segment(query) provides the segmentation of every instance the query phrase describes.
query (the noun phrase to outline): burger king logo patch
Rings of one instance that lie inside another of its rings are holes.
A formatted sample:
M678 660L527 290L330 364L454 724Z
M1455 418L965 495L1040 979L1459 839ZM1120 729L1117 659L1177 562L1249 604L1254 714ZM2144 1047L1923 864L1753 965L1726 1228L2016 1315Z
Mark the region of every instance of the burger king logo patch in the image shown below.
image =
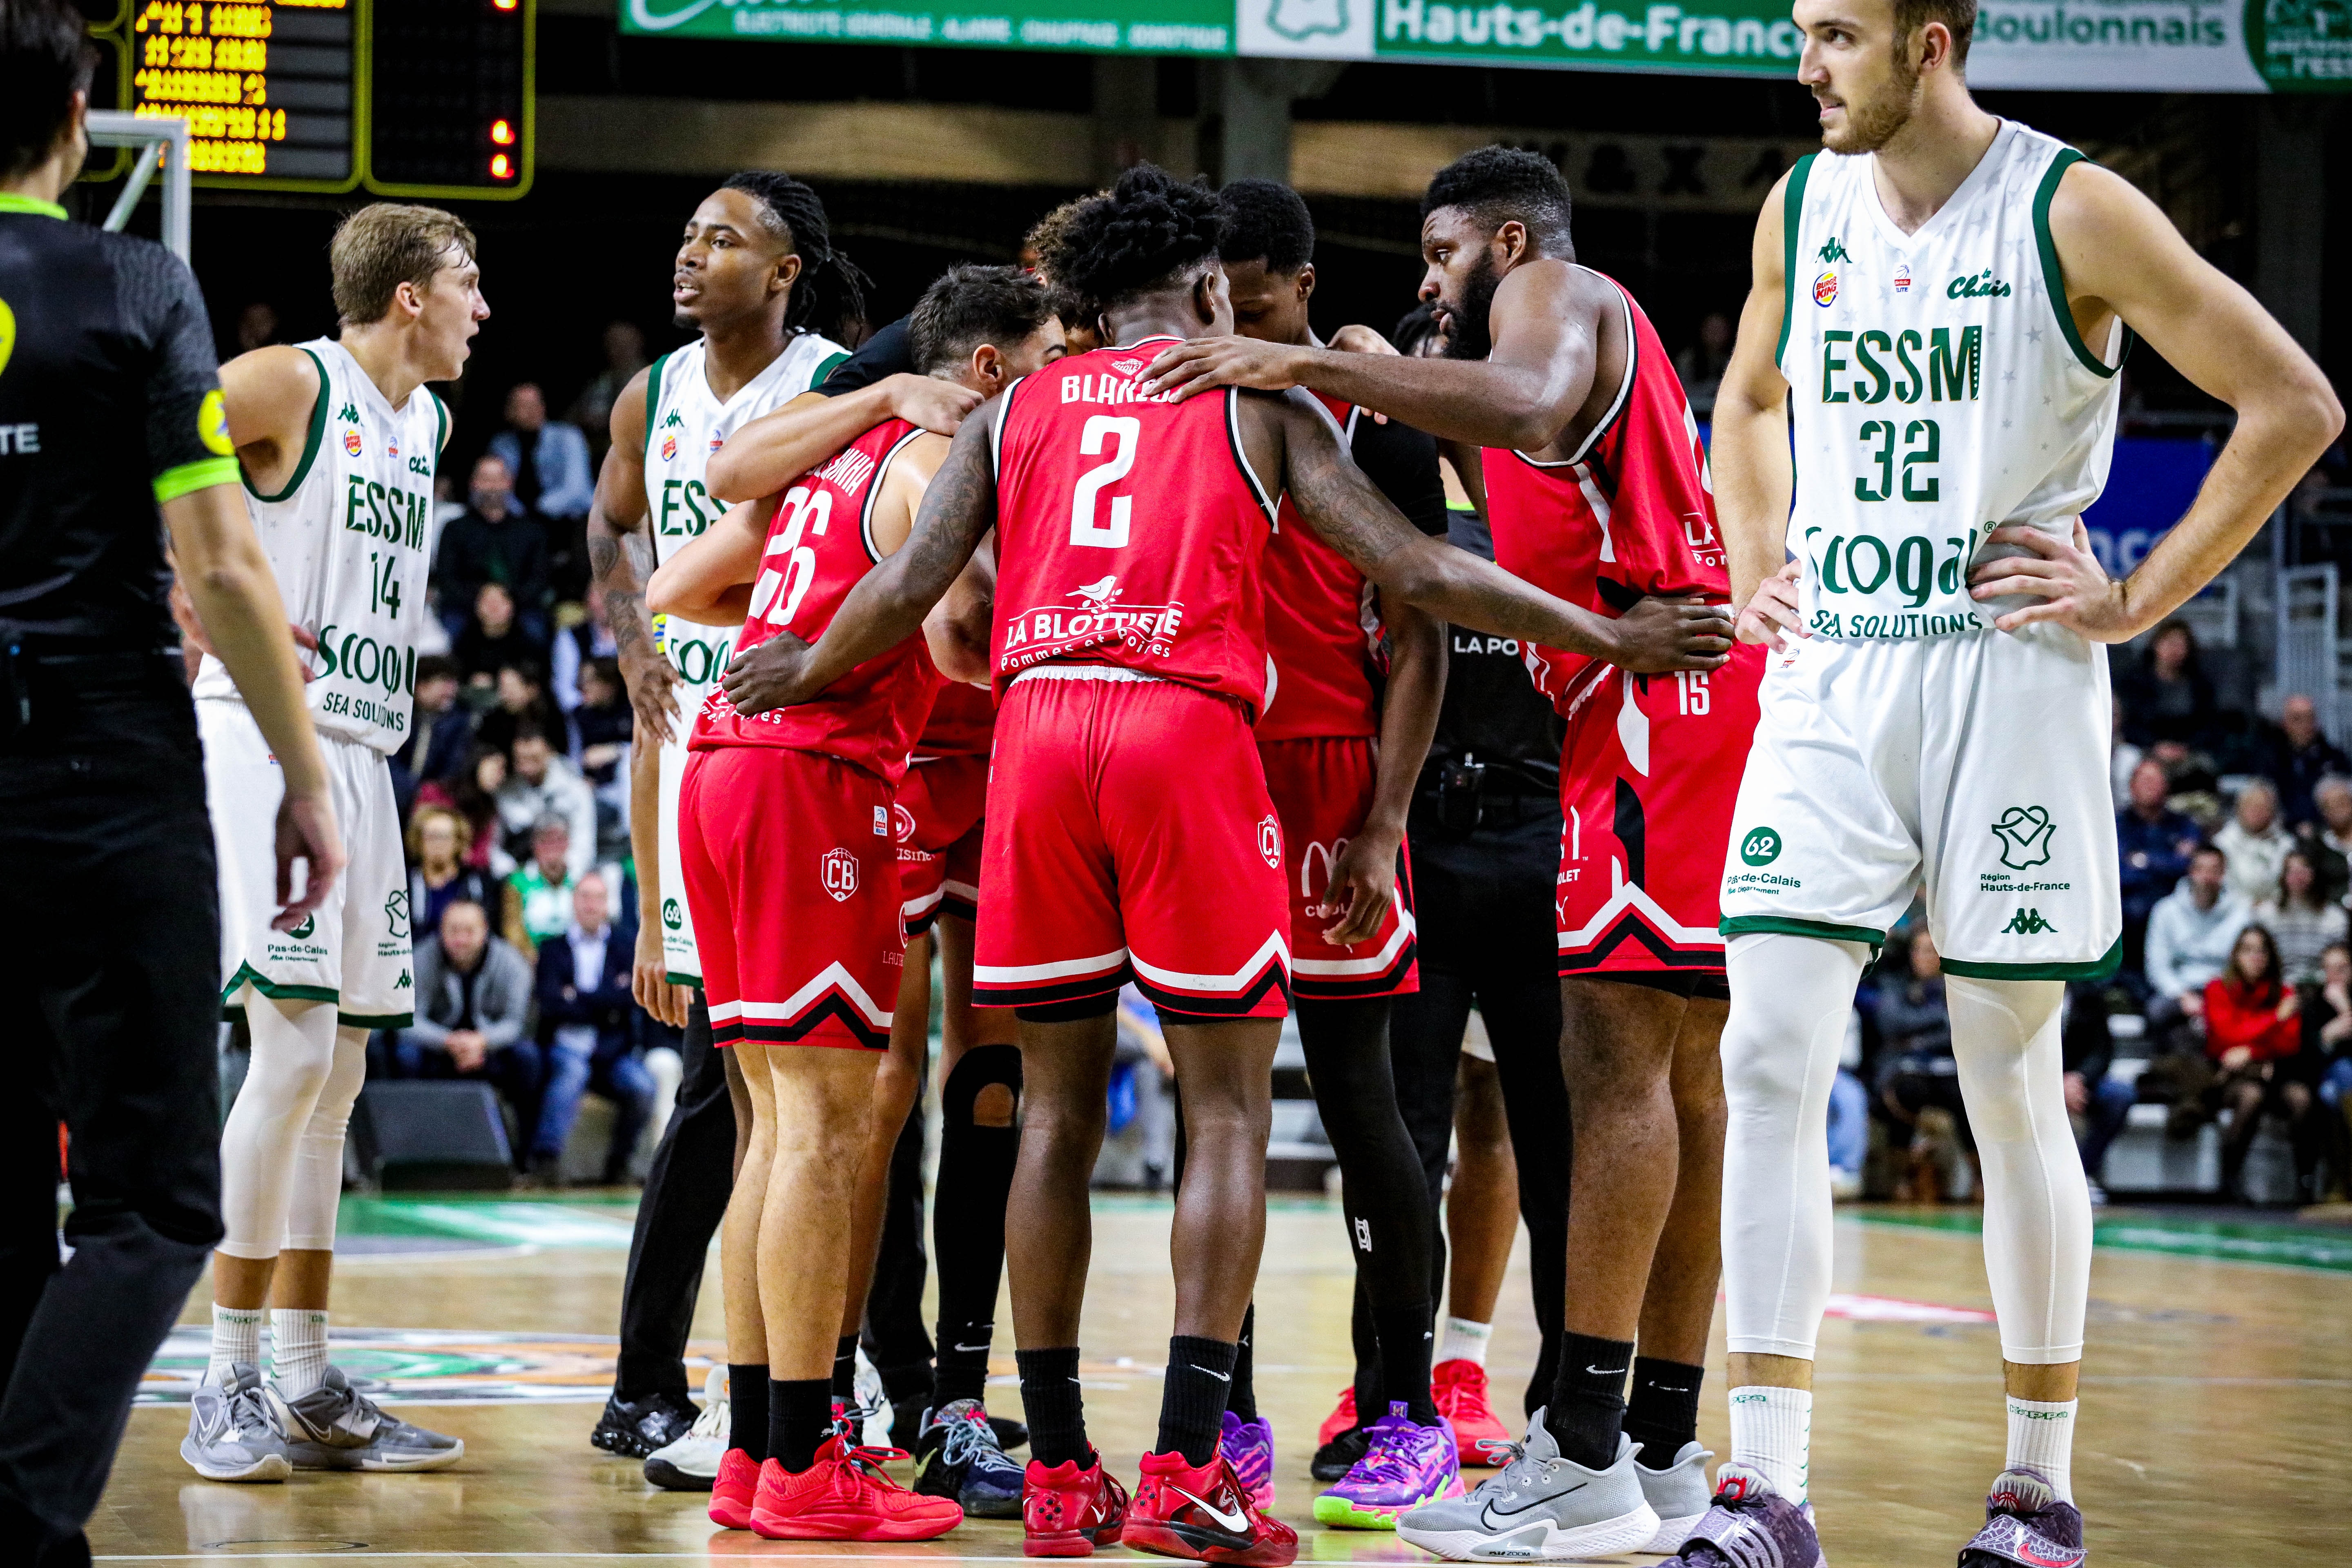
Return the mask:
M342 444L348 455L356 458L362 454L363 447L362 437L357 428L350 428L343 434Z
M677 448L677 439L674 436L665 437L661 448L661 456L664 462L675 458Z
M1832 271L1825 271L1818 277L1813 286L1813 297L1818 306L1826 307L1832 303L1837 295L1838 282L1836 274Z

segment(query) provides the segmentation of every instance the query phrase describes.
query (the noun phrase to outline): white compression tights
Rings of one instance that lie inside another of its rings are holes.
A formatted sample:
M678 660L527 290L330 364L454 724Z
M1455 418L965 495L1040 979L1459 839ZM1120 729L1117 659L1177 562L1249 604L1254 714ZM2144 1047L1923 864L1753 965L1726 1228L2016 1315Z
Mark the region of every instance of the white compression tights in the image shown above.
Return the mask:
M1826 1158L1827 1106L1851 1002L1866 958L1862 945L1765 933L1735 938L1727 950L1732 1003L1721 1046L1727 1115L1722 1237L1729 1351L1811 1359L1832 1283L1832 1209ZM2087 1295L2092 1229L2086 1184L2064 1110L2059 982L1979 980L1947 975L1955 1057L1985 1178L1984 1250L2006 1360L2024 1363L2061 1363L2079 1359Z
M341 1182L344 1136L351 1110L365 1077L367 1030L337 1026L335 1006L320 1002L287 1011L267 998L255 996L246 1010L252 1045L250 1068L222 1133L224 1238L218 1250L238 1258L274 1258L282 1249L332 1250Z

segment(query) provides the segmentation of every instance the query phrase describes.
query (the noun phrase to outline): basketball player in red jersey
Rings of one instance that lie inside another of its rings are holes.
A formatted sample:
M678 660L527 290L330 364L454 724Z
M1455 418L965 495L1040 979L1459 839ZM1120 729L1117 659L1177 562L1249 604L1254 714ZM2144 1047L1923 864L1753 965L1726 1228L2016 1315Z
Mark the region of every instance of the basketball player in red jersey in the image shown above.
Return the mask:
M1105 347L1024 380L964 421L905 549L859 583L814 647L781 636L742 655L728 680L738 710L793 710L910 636L992 529L999 532L992 648L1000 718L982 871L989 897L978 934L976 999L1019 1010L1027 1103L1006 1238L1032 1451L1024 1506L1027 1552L1078 1556L1115 1541L1179 1557L1275 1568L1296 1558L1296 1532L1260 1513L1216 1450L1226 1389L1263 1241L1271 1065L1289 981L1281 836L1248 730L1267 695L1259 563L1286 491L1302 520L1383 591L1462 623L1650 669L1717 668L1727 643L1721 609L1652 600L1615 620L1574 607L1411 528L1349 458L1329 413L1307 396L1228 395L1188 404L1139 396L1139 379L1157 346L1232 326L1214 197L1144 164L1076 215L1066 286L1099 305ZM1090 1241L1087 1184L1103 1136L1117 989L1131 976L1161 1009L1185 1099L1191 1150L1174 1220L1177 1307L1158 1438L1131 1510L1087 1440L1078 1392L1077 1331Z
M745 1051L754 1127L722 1232L730 1361L770 1367L767 1432L737 1429L712 1490L713 1521L772 1538L901 1541L934 1538L963 1517L956 1503L901 1489L844 1436L830 1436L834 1334L858 1258L840 1215L852 1209L872 1114L877 1053L887 1047L904 951L890 806L939 679L920 637L897 637L812 703L790 709L740 709L722 685L696 720L681 797L681 861L698 939L715 1044ZM647 601L657 614L744 614L743 648L785 632L818 636L856 580L903 542L942 442L903 420L881 422L780 496L735 508L655 574ZM1059 339L1047 322L1006 354L1016 374L1040 365Z
M1757 716L1762 658L1743 647L1721 670L1648 680L1538 637L1528 668L1570 723L1561 768L1565 828L1558 896L1562 1044L1574 1129L1564 1339L1553 1395L1530 1432L1528 1449L1581 1482L1539 1510L1559 1552L1673 1551L1709 1505L1696 1406L1717 1279L1723 1104L1717 1049L1728 1005L1716 900L1735 795ZM1486 449L1484 465L1498 563L1582 605L1604 613L1670 597L1725 601L1728 579L1703 454L1683 391L1647 319L1621 285L1574 262L1566 182L1539 154L1489 146L1439 172L1423 200L1423 295L1435 300L1451 353L1433 361L1209 339L1162 354L1147 375L1152 389L1189 396L1216 388L1307 386ZM1477 1505L1437 1506L1405 1517L1401 1532L1449 1556L1486 1551L1535 1519L1523 1510L1498 1533ZM1630 1410L1623 1391L1637 1337L1641 1349Z
M1373 593L1362 574L1297 518L1287 500L1263 562L1272 689L1254 733L1284 838L1295 1007L1318 1111L1341 1167L1346 1223L1374 1344L1349 1430L1317 1457L1317 1468L1339 1482L1315 1504L1320 1523L1386 1529L1406 1508L1459 1487L1457 1446L1431 1399L1433 1206L1398 1102L1388 1039L1390 997L1416 991L1414 914L1402 868L1406 817L1436 722L1446 659L1438 625L1419 610ZM1274 343L1316 344L1307 312L1316 284L1313 217L1297 192L1273 180L1239 180L1219 192L1224 222L1220 248L1239 333ZM1434 440L1421 432L1325 399L1360 468L1417 529L1442 536L1448 521ZM1223 1446L1237 1473L1271 1504L1273 1434L1257 1415L1247 1355L1237 1369Z

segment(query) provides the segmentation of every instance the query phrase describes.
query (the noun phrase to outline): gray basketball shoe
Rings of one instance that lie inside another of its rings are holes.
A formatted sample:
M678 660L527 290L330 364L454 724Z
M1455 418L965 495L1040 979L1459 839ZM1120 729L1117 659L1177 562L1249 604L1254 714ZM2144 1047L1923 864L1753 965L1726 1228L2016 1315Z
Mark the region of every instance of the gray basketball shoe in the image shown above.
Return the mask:
M1660 1521L1637 1477L1632 1440L1622 1436L1615 1462L1603 1470L1591 1470L1562 1457L1538 1410L1502 1470L1464 1497L1438 1501L1407 1512L1397 1521L1400 1539L1446 1559L1469 1562L1555 1561L1643 1550L1658 1533Z
M667 1490L711 1490L724 1453L731 1445L728 1368L714 1364L707 1373L703 1405L698 1417L687 1434L646 1458L643 1470L647 1482Z
M426 1430L392 1416L353 1388L341 1369L330 1365L320 1386L293 1401L277 1398L288 1436L287 1451L294 1468L404 1472L440 1469L457 1462L465 1453L462 1440Z
M207 1377L192 1398L189 1432L179 1449L184 1459L206 1479L236 1482L283 1482L292 1471L284 1434L264 1390L257 1368L247 1363L225 1368L217 1381Z
M1694 1440L1679 1449L1673 1465L1658 1471L1637 1464L1636 1472L1643 1495L1659 1517L1659 1528L1648 1544L1637 1550L1651 1553L1674 1554L1709 1510L1711 1495L1705 1465L1714 1456Z

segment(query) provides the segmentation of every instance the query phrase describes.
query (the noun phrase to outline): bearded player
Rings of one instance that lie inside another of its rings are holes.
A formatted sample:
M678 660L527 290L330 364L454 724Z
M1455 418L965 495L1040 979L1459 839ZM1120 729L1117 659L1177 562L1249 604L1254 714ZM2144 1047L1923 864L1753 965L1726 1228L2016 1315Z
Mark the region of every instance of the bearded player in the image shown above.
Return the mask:
M739 661L734 700L790 712L911 636L993 527L999 533L992 657L1000 709L975 976L979 1001L1014 1007L1021 1019L1026 1107L1007 1234L1020 1367L1033 1451L1024 1501L1025 1552L1076 1556L1113 1542L1192 1559L1277 1566L1296 1557L1296 1532L1262 1514L1218 1450L1220 1426L1262 1242L1271 1065L1289 981L1282 838L1249 730L1267 700L1260 563L1286 493L1300 519L1384 592L1455 621L1659 669L1719 664L1727 618L1716 608L1649 601L1616 621L1572 607L1413 529L1350 462L1329 411L1309 398L1230 395L1186 403L1141 395L1139 377L1157 347L1232 325L1215 198L1145 164L1076 215L1066 286L1099 305L1106 346L1024 380L963 423L906 548L860 583L814 647L775 637ZM1104 1131L1118 990L1131 977L1161 1011L1185 1097L1191 1147L1174 1222L1177 1309L1157 1438L1131 1508L1087 1441L1078 1388L1078 1322L1091 1240L1087 1186Z
M1674 1551L1706 1510L1706 1451L1696 1441L1698 1389L1716 1291L1724 1113L1717 1054L1727 1003L1714 873L1729 833L1736 779L1753 729L1762 658L1745 649L1721 669L1651 679L1538 639L1526 663L1566 721L1557 909L1562 1055L1573 1128L1563 1339L1550 1398L1531 1423L1522 1458L1465 1499L1412 1511L1399 1523L1403 1538L1449 1557ZM1446 437L1481 443L1496 563L1599 614L1665 599L1727 603L1729 590L1703 454L1684 392L1647 318L1622 285L1575 262L1567 183L1543 156L1490 146L1442 169L1423 196L1422 246L1451 358L1418 359L1210 341L1163 355L1154 372L1161 387L1300 385L1354 401Z
M712 1378L699 1419L688 1398L683 1356L710 1237L724 1213L750 1109L723 1057L712 1049L691 918L678 870L677 805L688 726L731 655L737 626L648 617L643 584L662 560L704 532L726 509L706 481L712 458L743 426L803 393L847 354L828 334L862 310L861 275L832 247L823 205L808 186L778 173L739 173L703 200L687 224L673 268L674 323L702 334L636 374L613 406L609 447L587 528L593 592L602 595L635 712L631 832L641 904L633 990L648 1013L685 1031L679 1101L650 1165L627 1263L614 1388L590 1439L600 1449L646 1458L648 1480L682 1490L709 1487L728 1442L722 1384ZM745 1403L765 1391L756 1378Z
M2113 973L2121 927L2116 845L2105 778L2112 722L2105 645L2144 634L2200 589L2242 548L2340 429L2343 415L2322 374L2245 291L2196 255L2147 198L2053 139L1978 108L1963 75L1977 8L1971 0L1799 0L1801 77L1818 100L1825 152L1800 161L1766 203L1754 238L1752 287L1714 417L1721 503L1744 638L1773 649L1723 882L1733 1001L1722 1059L1731 1113L1724 1231L1733 1453L1686 1560L1748 1562L1769 1535L1787 1563L1818 1556L1806 1502L1813 1347L1831 1284L1832 1216L1822 1129L1843 1019L1864 966L1925 881L1928 925L1943 960L1958 1073L1984 1171L1986 1263L2001 1339L2009 1448L1962 1568L2070 1568L2085 1552L2070 1468L2092 1247L2091 1213L2067 1119L2060 1036L2063 984ZM2109 471L2127 329L2238 418L2189 511L2124 580L2106 578L2079 523Z
M415 999L402 826L386 757L409 738L417 633L426 616L436 462L449 430L446 410L424 384L458 378L487 310L470 229L437 208L377 203L346 218L330 247L340 336L253 351L222 367L222 395L256 526L311 666L308 694L351 855L348 875L313 918L286 932L273 929L279 767L225 666L207 650L194 684L221 878L224 1007L242 1011L252 1038L251 1065L222 1133L224 1238L214 1258L213 1346L181 1454L199 1474L216 1480L284 1480L291 1468L409 1471L442 1468L463 1457L464 1443L386 1415L329 1362L328 1310L347 1120L366 1072L368 1033L408 1026ZM257 1370L264 1308L273 1337L267 1395Z

